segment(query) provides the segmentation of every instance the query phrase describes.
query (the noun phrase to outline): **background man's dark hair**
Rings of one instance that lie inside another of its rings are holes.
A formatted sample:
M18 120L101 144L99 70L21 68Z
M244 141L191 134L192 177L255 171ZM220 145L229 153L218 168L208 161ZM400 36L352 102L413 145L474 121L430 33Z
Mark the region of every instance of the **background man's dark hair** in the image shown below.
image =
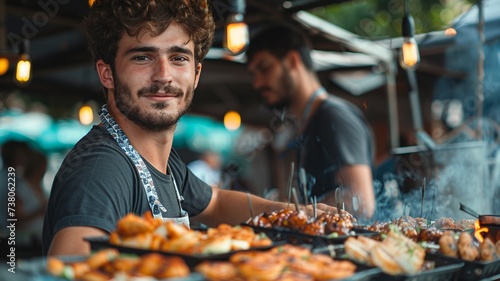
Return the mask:
M291 25L277 24L272 24L259 32L251 38L249 46L246 52L247 58L249 62L257 52L264 51L268 51L279 59L281 60L292 50L298 51L305 66L309 70L313 70L313 65L310 53L312 46L308 37L300 30L296 27Z

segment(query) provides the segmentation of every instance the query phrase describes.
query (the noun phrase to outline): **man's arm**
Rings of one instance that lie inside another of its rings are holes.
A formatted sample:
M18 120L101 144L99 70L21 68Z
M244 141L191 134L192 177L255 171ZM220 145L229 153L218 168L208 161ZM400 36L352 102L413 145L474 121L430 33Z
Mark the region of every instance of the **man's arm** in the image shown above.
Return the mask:
M335 182L344 187L344 202L346 210L356 216L362 218L371 218L375 211L375 200L371 168L367 165L352 165L348 166L344 166L337 172ZM327 195L323 201L325 204L335 205L335 192L333 191ZM353 206L352 199L355 195L358 199L358 209L355 213Z
M62 229L57 232L52 240L48 253L49 256L74 255L89 255L91 251L89 243L82 238L86 237L99 236L107 235L108 233L100 229L92 227L78 226L73 227L67 227Z
M192 219L197 222L201 222L210 226L214 227L222 223L226 223L234 225L242 223L248 220L251 216L249 204L248 195L243 192L213 188L212 198L208 206L202 213ZM252 204L253 215L256 216L264 212L268 212L278 211L286 208L290 205L285 202L280 202L268 200L254 195L250 195L250 200ZM325 211L336 213L337 212L337 208L320 203L317 206L319 215L320 214ZM313 208L310 204L307 208L307 212L310 216L313 212ZM294 208L292 203L289 208Z

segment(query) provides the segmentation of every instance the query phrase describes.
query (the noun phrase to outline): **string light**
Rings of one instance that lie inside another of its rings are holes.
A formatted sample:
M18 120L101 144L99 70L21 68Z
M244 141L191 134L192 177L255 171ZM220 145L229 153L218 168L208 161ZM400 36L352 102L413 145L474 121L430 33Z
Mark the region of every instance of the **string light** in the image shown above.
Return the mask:
M416 41L414 36L415 30L415 26L413 17L409 14L409 10L407 0L405 0L405 14L402 21L402 28L403 42L401 48L399 59L400 66L404 69L412 70L418 67L420 60L418 45Z
M239 113L235 111L229 111L225 114L224 119L224 125L227 130L234 131L240 128L241 124L241 117Z
M81 124L86 125L91 125L94 120L92 107L88 105L83 105L79 110L79 120Z
M0 76L5 74L8 70L9 66L9 59L4 57L0 57Z
M32 77L32 71L31 58L29 54L29 40L25 40L20 44L19 53L19 59L16 66L15 77L14 81L20 86L25 86L31 81Z
M245 0L233 0L233 7L232 12L228 17L226 22L223 45L226 50L232 55L236 55L242 53L246 48L249 42L249 33L247 24L244 21L245 4Z

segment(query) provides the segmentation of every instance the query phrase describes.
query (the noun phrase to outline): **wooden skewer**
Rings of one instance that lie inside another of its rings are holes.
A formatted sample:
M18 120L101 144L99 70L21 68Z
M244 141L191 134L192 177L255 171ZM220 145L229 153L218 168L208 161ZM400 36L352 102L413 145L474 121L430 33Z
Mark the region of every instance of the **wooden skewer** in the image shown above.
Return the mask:
M305 205L308 205L307 192L307 183L305 170L304 168L300 168L299 176L300 178L301 186L303 190L304 195L304 199Z
M255 218L255 217L252 204L251 197L249 192L245 193L247 194L247 196L249 207L250 214L252 219Z
M293 186L292 191L294 199L294 202L297 212L299 211L299 206L297 192L295 188Z
M317 197L315 196L312 198L313 202L313 211L314 219L318 218L317 217Z
M357 214L359 207L359 198L357 196L353 196L352 199L352 204L354 212L354 214L357 218L358 216L358 214Z
M340 216L341 212L341 192L340 187L337 187L335 190L335 199L337 206L337 211Z
M287 209L289 209L289 207L291 200L292 185L293 181L294 171L294 162L292 162L291 164L290 179L289 177L288 188L288 200Z
M424 202L425 189L426 183L426 179L424 176L422 184L422 190L421 207L421 212L420 217L423 218L423 214Z

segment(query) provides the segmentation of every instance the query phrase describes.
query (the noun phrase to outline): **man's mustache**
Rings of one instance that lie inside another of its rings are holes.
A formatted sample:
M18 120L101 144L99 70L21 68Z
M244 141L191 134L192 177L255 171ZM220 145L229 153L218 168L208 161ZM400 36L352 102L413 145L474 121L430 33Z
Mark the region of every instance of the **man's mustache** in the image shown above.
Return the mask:
M159 92L160 90L165 92L167 94L171 95L173 94L177 96L181 96L183 95L183 91L179 88L169 85L152 84L152 85L148 87L142 88L138 91L138 96L140 97L147 94L155 94Z

